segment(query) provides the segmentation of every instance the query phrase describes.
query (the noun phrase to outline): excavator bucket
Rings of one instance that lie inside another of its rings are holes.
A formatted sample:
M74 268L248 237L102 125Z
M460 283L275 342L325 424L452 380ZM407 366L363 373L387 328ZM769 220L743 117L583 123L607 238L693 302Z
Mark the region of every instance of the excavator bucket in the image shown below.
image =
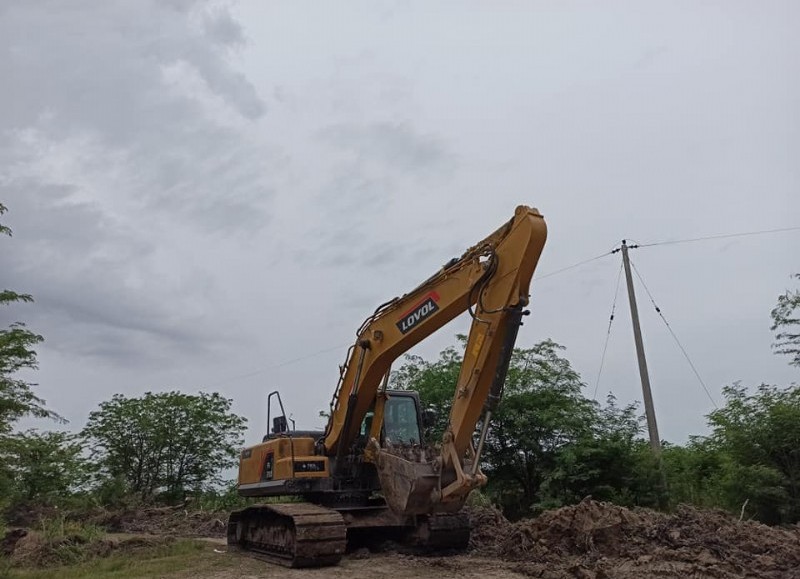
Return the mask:
M388 450L380 449L377 453L376 465L384 497L391 510L398 514L406 516L428 514L436 510L435 505L440 502L441 492L439 475L434 469L433 463L428 461L417 461L400 455Z

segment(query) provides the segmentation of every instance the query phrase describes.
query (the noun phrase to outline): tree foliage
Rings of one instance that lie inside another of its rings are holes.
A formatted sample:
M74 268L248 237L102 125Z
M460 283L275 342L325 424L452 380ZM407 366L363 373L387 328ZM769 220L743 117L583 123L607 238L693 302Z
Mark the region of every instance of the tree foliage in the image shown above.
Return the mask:
M40 417L57 417L54 413L44 408L44 401L34 393L32 384L19 377L20 371L37 369L37 355L33 348L43 340L42 336L30 331L22 322L16 322L5 328L0 329L0 436L6 435L13 429L13 424L23 417L29 415ZM29 295L6 289L0 291L0 308L19 303L30 303L34 299ZM11 230L0 223L0 234L11 235ZM6 212L6 207L0 203L0 216Z
M230 412L231 401L216 393L191 395L174 392L164 393L148 393L138 398L130 398L117 394L110 400L100 404L100 408L91 413L83 433L87 439L97 461L102 479L108 484L124 484L124 491L135 493L144 499L151 499L158 493L165 493L167 498L182 499L186 491L199 491L219 482L219 471L235 464L246 420Z
M549 501L542 487L547 477L556 467L559 455L589 433L595 420L594 404L581 395L582 382L566 358L561 357L562 347L549 339L526 349L517 349L513 352L502 400L493 415L485 447L486 472L492 482L493 489L502 505L518 512L540 507Z
M506 380L503 398L493 414L482 460L484 470L489 477L488 492L506 511L518 515L543 508L577 501L589 494L600 498L635 504L651 504L654 492L649 453L640 438L641 425L634 406L618 407L612 397L603 408L582 396L580 377L563 354L564 348L549 339L530 348L514 350ZM458 335L459 345L446 348L436 361L430 362L418 356L407 356L403 365L393 375L393 387L418 391L423 404L437 409L438 419L428 434L429 440L439 440L446 426L461 362L465 337Z
M9 227L5 226L0 222L0 235L5 235L10 236L12 235L12 231ZM4 204L0 203L0 216L5 214L7 212L7 208Z
M771 328L775 332L775 340L773 347L777 353L791 356L790 364L800 367L800 290L787 290L784 294L780 295L776 306L771 313L773 324ZM795 274L796 279L800 279L800 274Z
M44 449L55 442L54 438L29 432L25 434L13 434L14 426L22 417L29 416L44 418L60 418L45 407L45 402L32 391L35 385L22 378L20 373L37 369L36 345L42 342L42 336L31 331L21 322L15 322L0 330L0 502L33 498L41 494L46 489L54 489L59 486L51 476L59 477L58 469L65 465L48 463L48 459L62 460ZM32 296L4 288L0 293L0 308L33 302ZM38 452L43 454L39 465L35 465L27 459ZM0 236L11 236L11 229L0 223ZM7 208L0 202L0 215L6 214ZM32 475L33 469L37 469L38 483Z
M26 474L31 463L25 463L26 452L43 440L32 433L22 435L13 433L14 426L22 417L59 418L56 414L45 408L44 401L33 392L34 385L22 378L20 373L37 369L37 355L34 347L43 341L43 337L31 331L20 321L0 329L0 506L13 499L34 497L43 487L30 487L31 479ZM0 293L0 308L34 301L30 295L4 288ZM0 236L11 236L12 230L0 223ZM49 485L54 482L43 473L42 485ZM0 217L7 212L6 207L0 203ZM50 474L55 474L51 468Z
M726 503L731 508L748 500L760 520L771 523L800 521L800 386L781 389L774 386L762 385L752 394L742 387L734 384L723 389L727 404L709 415L709 423L713 431L708 442L725 456L723 484Z
M644 505L653 506L659 503L659 475L657 463L648 444L642 437L642 418L637 412L637 406L632 403L621 408L613 395L608 395L605 407L595 407L595 412L588 417L589 422L579 437L557 454L553 468L545 474L544 485L545 495L551 506L559 506L576 502L589 495L599 500L604 500L626 505Z
M13 495L16 502L30 504L34 502L50 504L59 502L63 497L80 488L87 478L88 466L82 454L82 444L75 434L64 432L41 432L30 430L9 438L0 450L0 454L13 484Z
M693 436L685 446L665 443L663 447L663 460L669 486L670 498L673 504L691 504L703 507L714 507L737 508L742 505L729 501L726 495L727 475L731 467L730 457L709 441L707 437Z

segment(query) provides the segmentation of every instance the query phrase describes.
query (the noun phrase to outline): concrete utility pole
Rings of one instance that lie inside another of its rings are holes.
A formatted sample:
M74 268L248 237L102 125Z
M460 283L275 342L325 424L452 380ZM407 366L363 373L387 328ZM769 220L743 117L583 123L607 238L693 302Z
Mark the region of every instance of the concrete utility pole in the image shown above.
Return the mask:
M634 288L628 252L629 247L626 243L626 240L622 240L621 250L626 277L628 294L640 375L650 442L653 451L660 461L661 451L661 444L656 419L644 349Z

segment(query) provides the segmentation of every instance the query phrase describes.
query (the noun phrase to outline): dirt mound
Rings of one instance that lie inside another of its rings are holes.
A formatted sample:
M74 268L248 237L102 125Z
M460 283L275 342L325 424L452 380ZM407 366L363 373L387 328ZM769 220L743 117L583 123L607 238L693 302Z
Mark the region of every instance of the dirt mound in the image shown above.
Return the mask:
M496 507L466 507L466 511L469 517L471 530L470 541L469 545L471 550L480 552L487 555L494 555L499 553L499 545L498 541L508 534L512 525Z
M28 531L25 529L12 529L6 533L4 537L0 541L0 556L10 556L14 551L18 542L28 535Z
M228 512L187 511L182 509L166 508L145 508L103 513L93 518L91 522L111 532L133 533L187 537L225 537Z
M512 523L485 513L474 517L474 550L479 554L494 556L518 563L516 571L528 575L554 579L564 577L592 579L647 577L748 578L757 577L781 579L800 578L800 531L796 529L779 529L748 521L741 522L721 512L682 507L670 515L642 509L632 510L586 499L579 504L547 512L536 518Z

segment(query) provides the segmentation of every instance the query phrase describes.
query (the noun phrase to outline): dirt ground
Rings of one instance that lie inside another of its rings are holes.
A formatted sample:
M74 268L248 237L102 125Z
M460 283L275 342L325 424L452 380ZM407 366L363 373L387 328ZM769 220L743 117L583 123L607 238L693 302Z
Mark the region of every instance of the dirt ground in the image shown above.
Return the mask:
M163 508L133 509L118 511L104 511L90 515L84 520L115 533L166 535L171 536L192 538L197 537L225 537L228 512L190 511L185 509L167 507Z
M544 579L636 579L659 578L728 579L800 579L800 527L776 528L749 521L740 521L723 512L682 507L670 515L643 509L628 509L587 499L578 504L548 512L536 518L510 523L497 510L490 508L471 508L470 515L473 527L470 551L462 555L422 556L361 552L347 556L339 567L320 570L285 570L251 561L234 563L234 569L203 575L202 579L227 579L235 577L295 577L299 579L322 577L351 577L364 573L374 577L409 578L423 577L504 579L514 577L538 577Z
M195 571L173 576L182 579L351 579L355 577L368 577L372 579L416 579L434 577L441 579L506 579L536 576L527 574L515 564L478 556L460 555L441 557L417 557L386 553L358 557L347 556L338 566L319 569L288 569L236 555L220 554L221 557L231 557L230 566L200 574Z
M156 508L145 513L114 514L101 521L107 529L136 536L203 537L206 544L205 560L215 563L205 568L168 576L189 579L278 578L314 579L365 576L396 579L429 577L471 579L505 579L515 577L536 577L544 579L636 579L659 578L726 579L800 579L800 527L776 528L749 521L740 521L723 512L682 507L670 515L642 509L628 509L587 499L578 504L547 512L538 517L511 523L494 508L471 508L469 512L473 528L469 551L465 554L414 556L391 551L371 552L364 549L348 554L338 567L306 570L292 570L225 552L223 513L195 513Z

